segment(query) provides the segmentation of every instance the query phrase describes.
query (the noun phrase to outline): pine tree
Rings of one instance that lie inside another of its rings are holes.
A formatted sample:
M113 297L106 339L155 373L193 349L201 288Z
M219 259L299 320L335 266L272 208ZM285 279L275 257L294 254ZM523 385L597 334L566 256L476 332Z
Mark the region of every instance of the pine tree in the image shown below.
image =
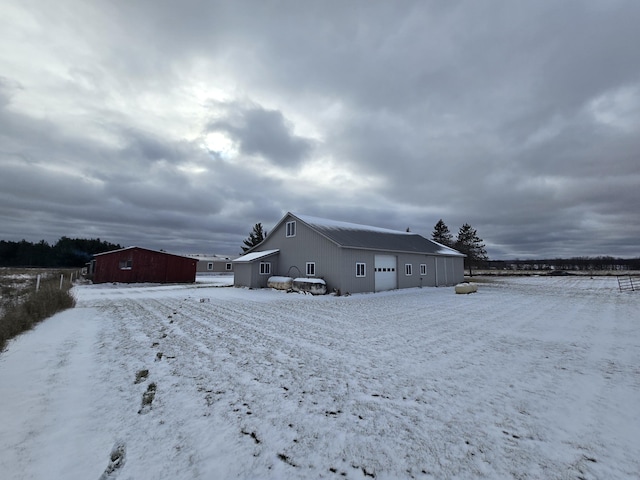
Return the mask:
M243 253L257 245L263 241L267 235L267 231L263 231L262 223L258 223L254 225L253 229L248 238L243 241L244 246L242 246Z
M471 227L467 222L459 230L455 245L455 249L466 255L465 262L465 268L469 268L469 274L472 275L472 268L480 266L489 259L482 239L478 237L476 230Z
M445 224L441 218L434 227L432 234L432 240L446 246L452 247L454 243L453 241L453 237L446 224Z

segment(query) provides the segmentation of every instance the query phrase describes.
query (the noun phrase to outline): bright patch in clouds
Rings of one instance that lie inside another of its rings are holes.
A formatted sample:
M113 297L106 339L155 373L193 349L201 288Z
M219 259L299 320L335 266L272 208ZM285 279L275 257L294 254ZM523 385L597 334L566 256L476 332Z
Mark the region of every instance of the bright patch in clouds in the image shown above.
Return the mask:
M188 175L199 175L207 172L207 168L203 167L203 166L193 162L189 162L184 164L177 167L178 170Z
M216 102L228 102L233 99L227 89L210 85L201 81L196 81L191 87L193 95L197 102L201 105L205 105L213 100Z
M238 155L238 149L236 143L225 134L217 131L205 135L204 144L207 150L219 154L222 159L226 160L230 160Z

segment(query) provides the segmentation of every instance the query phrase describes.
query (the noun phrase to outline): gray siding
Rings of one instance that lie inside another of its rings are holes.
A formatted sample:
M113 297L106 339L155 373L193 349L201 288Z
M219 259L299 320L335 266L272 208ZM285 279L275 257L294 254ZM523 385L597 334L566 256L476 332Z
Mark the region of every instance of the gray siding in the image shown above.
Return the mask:
M327 288L329 292L336 288L340 288L340 247L312 230L300 221L296 221L296 235L292 237L286 237L286 223L288 219L276 229L272 231L260 246L259 250L280 249L277 269L271 271L273 275L296 277L306 277L306 262L315 262L316 272L314 278L323 278L327 284Z
M426 275L423 275L423 286L427 286L430 287L435 286L435 256L431 255L427 255L421 263L425 263L427 270Z
M463 257L446 256L430 253L402 253L381 249L370 249L354 247L342 247L311 226L288 214L279 222L255 251L279 250L278 254L248 263L234 263L235 280L233 284L255 287L266 287L269 276L306 277L306 262L315 262L315 278L325 279L328 293L338 289L341 294L371 292L375 292L375 255L392 255L396 257L397 288L404 288L434 286L449 286L460 282L464 278ZM259 275L259 266L261 261L271 262L271 275ZM286 224L290 221L296 221L296 234L292 237L286 237ZM356 278L356 263L364 263L366 267L366 276ZM412 276L405 275L405 264L412 264ZM426 275L420 275L420 264L425 264L427 269Z
M259 288L267 288L268 278L274 275L274 271L277 271L277 256L271 256L264 259L256 261L252 263L252 284ZM271 273L267 275L268 274L260 274L260 263L271 263Z
M337 287L343 292L355 293L370 292L375 291L375 274L374 267L375 255L395 255L397 262L396 274L398 288L445 286L451 286L464 280L463 267L463 257L440 257L432 255L396 253L385 251L369 251L354 249L342 249L342 259L340 266L341 281L336 282ZM355 276L355 263L366 263L366 278L359 278ZM405 275L405 264L412 264L412 276ZM426 265L426 275L421 275L420 268L422 264ZM438 283L436 283L436 261L438 265Z
M349 293L374 292L374 262L375 252L371 251L345 248L341 250L341 255L337 265L337 270L340 280L336 282L338 288L342 294ZM356 263L365 263L366 267L366 273L365 277L356 277Z
M240 262L234 264L234 286L242 286L254 288L263 288L267 287L268 278L274 275L278 275L278 254L273 254L261 259L257 259L252 262ZM260 273L260 263L271 263L271 273L267 275Z
M251 282L252 280L252 273L253 265L250 263L238 263L234 265L234 286L252 286Z
M197 272L204 273L233 273L233 267L232 260L216 260L198 259L197 268ZM225 269L227 264L231 264L231 269L229 270ZM209 270L208 265L212 264L213 268Z
M464 258L460 257L451 257L452 266L453 272L453 280L452 285L459 283L464 281Z
M397 256L398 262L397 266L398 282L398 288L409 288L422 286L420 280L422 278L420 274L420 263L426 263L426 255L400 254ZM406 265L411 265L411 275L406 275Z
M446 257L436 257L435 268L437 276L435 280L435 286L449 286L457 284L464 280L464 274L463 265L464 259L461 257Z

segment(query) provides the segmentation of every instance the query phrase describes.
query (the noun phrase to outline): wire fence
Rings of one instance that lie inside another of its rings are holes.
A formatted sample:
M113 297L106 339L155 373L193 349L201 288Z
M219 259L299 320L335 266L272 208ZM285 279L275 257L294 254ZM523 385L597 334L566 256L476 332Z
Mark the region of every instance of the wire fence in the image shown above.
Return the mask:
M617 277L619 287L619 291L636 291L640 290L640 276L621 275Z

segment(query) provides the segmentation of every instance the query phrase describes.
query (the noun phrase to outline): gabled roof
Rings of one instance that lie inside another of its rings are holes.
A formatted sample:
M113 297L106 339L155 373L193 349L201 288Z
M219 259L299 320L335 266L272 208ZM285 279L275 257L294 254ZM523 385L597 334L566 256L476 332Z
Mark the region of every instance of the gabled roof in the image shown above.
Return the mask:
M275 231L289 216L299 221L342 248L351 248L425 254L462 257L464 254L414 233L358 224L327 219L305 215L299 215L288 212L271 231Z

